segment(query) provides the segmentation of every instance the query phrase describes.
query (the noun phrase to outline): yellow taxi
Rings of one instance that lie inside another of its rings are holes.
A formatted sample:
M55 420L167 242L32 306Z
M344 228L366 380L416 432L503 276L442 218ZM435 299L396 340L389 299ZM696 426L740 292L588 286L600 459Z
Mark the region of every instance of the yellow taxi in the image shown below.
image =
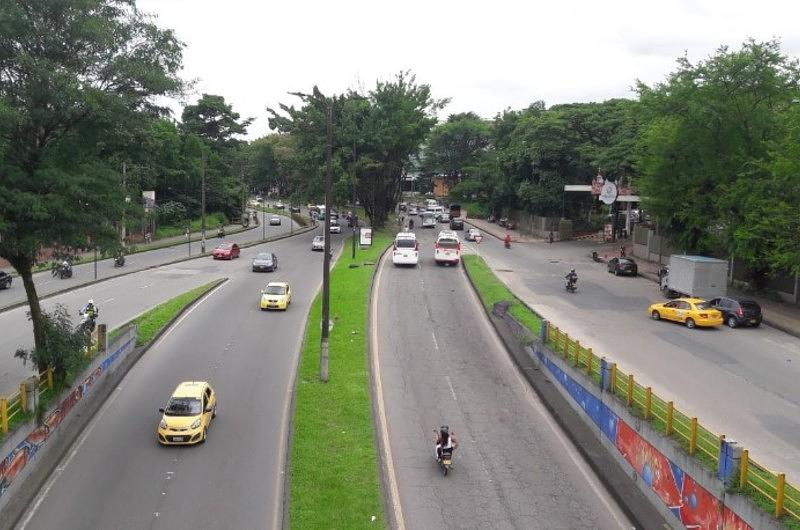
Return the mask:
M277 309L286 310L291 302L291 289L288 282L269 282L265 288L261 291L260 306L260 310Z
M162 414L162 418L159 424L157 434L158 441L163 445L190 445L205 441L211 421L216 415L217 400L215 392L207 382L199 382L194 381L180 383L175 390L165 408L158 409Z
M688 328L692 329L696 327L709 327L720 326L723 322L722 313L713 307L706 301L698 298L680 298L664 303L658 303L650 305L648 309L648 313L653 320L669 320L679 322L685 324Z

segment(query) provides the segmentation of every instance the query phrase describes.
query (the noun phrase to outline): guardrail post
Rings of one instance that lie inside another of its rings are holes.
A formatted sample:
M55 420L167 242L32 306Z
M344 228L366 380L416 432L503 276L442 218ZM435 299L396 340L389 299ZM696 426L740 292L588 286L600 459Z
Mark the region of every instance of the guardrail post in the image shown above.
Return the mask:
M555 327L554 331L553 344L553 349L558 352L558 347L560 335L560 331L558 327Z
M565 358L568 358L569 352L569 345L570 341L569 337L567 333L563 333L562 335L563 339L563 352L565 356Z
M4 399L0 399L0 428L4 434L8 434L8 404L7 399L3 398Z
M47 367L47 381L48 387L51 391L54 387L53 380L53 371L51 367Z
M697 443L698 425L698 421L696 417L692 417L690 426L689 449L689 454L693 455L696 449Z
M776 488L775 511L775 517L778 518L782 516L784 510L785 488L785 475L786 474L782 473L777 474Z
M743 489L747 486L748 482L749 453L747 449L743 449L741 455L739 470L740 474L739 479L739 488Z
M669 401L667 404L667 408L666 431L666 435L669 436L672 434L673 427L674 405L673 401Z
M645 397L645 419L650 419L652 407L652 391L651 387L647 387Z
M634 378L633 374L629 374L628 376L627 393L627 397L626 401L628 407L631 407L633 403L633 394L634 382Z
M587 373L590 377L592 374L593 359L594 357L593 352L591 347L587 349Z
M26 412L28 411L27 404L27 396L25 383L20 383L19 388L19 397L20 407L21 411Z
M575 367L579 367L580 363L580 353L581 349L580 342L577 340L573 342L575 352L574 361L574 365Z
M616 363L610 363L611 369L611 380L610 382L612 394L616 394L617 386L617 367Z

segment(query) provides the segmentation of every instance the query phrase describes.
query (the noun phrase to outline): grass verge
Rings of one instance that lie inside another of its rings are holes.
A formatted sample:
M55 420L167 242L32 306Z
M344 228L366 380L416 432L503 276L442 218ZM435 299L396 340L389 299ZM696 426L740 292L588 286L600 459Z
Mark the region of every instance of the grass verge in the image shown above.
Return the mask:
M334 325L329 338L329 383L321 383L318 376L320 345L321 297L317 296L310 310L297 378L290 464L289 524L292 528L313 529L345 528L349 529L385 527L373 433L367 352L367 331L368 297L374 267L381 253L393 238L388 232L374 232L372 246L364 250L358 249L354 261L346 251L331 271L330 294L331 319ZM359 266L350 268L351 263Z
M474 284L485 307L491 312L494 303L501 301L513 301L509 311L517 320L538 336L541 328L541 317L519 301L495 275L482 258L475 255L467 255L462 257L468 274ZM662 398L652 394L652 408L654 412L648 420L654 428L665 436L677 441L688 454L688 443L685 436L680 436L675 433L677 426L689 424L689 418L678 411L674 410L673 435L666 435L666 422L659 416L666 414L666 404ZM698 432L698 447L693 456L713 473L717 467L716 459L708 453L718 446L718 437L700 425ZM768 513L774 511L775 501L749 486L737 491L749 497L752 502ZM634 388L634 397L630 412L640 418L645 419L644 398L644 388L637 384ZM787 504L800 505L800 491L787 483L786 492ZM780 520L784 527L794 530L800 530L800 521L789 516L785 516ZM761 473L761 483L775 483L774 474L765 471ZM551 340L549 344L556 353L564 356L563 346L555 345ZM567 349L571 352L565 355L571 360L574 353L574 343ZM751 474L758 474L757 465L751 461ZM620 399L624 399L618 387L614 392ZM594 377L595 383L599 385L599 377ZM586 359L582 352L578 358ZM618 378L626 375L619 373Z
M181 294L154 307L128 322L109 332L108 339L109 345L129 324L134 324L138 327L137 347L146 345L178 314L212 289L222 283L225 279L218 279Z
M164 238L184 235L186 231L186 223L177 226L167 225L157 226L154 236L155 240ZM228 225L228 221L222 212L214 212L206 214L206 227L207 233L216 233L216 229L221 223L224 227ZM191 232L196 232L201 230L202 224L202 218L191 219Z

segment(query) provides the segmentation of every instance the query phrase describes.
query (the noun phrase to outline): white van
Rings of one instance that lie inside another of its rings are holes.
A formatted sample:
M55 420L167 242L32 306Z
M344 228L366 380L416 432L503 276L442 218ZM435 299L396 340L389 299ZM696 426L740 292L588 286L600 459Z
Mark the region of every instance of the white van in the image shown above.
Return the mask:
M401 232L397 234L394 244L392 255L392 260L394 265L409 265L416 266L419 261L419 246L415 234L411 232Z
M443 231L439 236L435 244L435 249L434 256L436 264L458 264L460 260L461 248L461 244L456 234L447 233Z
M438 202L436 200L432 199L427 199L426 202L426 206L428 210L432 210L431 209L438 206Z
M435 228L437 224L435 218L433 214L429 212L422 213L422 228Z

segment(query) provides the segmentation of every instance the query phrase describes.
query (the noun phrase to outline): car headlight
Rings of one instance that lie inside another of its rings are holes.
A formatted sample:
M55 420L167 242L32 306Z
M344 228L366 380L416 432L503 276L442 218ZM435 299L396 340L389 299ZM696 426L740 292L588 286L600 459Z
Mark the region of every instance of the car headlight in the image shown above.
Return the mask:
M158 426L162 429L166 429L167 428L167 424L165 420L163 418Z
M195 429L199 427L202 419L198 418L191 424L190 429Z

